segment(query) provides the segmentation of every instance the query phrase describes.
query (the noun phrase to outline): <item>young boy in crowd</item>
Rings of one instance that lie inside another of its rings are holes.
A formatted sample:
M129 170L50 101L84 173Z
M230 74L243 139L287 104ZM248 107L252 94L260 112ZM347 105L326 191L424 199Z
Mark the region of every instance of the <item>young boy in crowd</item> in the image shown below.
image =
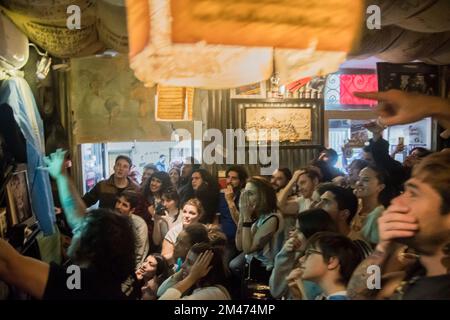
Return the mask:
M346 286L351 277L352 273L361 261L361 255L355 244L348 238L340 234L328 232L320 232L311 237L308 243L305 253L300 260L301 279L311 281L317 284L323 290L323 295L315 299L336 300L347 300Z

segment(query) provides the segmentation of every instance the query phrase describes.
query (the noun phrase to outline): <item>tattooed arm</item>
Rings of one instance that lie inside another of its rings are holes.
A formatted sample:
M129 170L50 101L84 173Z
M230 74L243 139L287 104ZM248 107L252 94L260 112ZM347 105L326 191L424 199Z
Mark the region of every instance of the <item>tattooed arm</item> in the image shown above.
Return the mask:
M379 289L376 289L369 285L371 282L369 278L373 277L374 273L368 267L374 266L378 266L382 270L384 266L391 254L390 247L385 247L378 245L374 252L369 256L361 263L359 265L354 272L347 286L347 294L350 299L355 300L375 299L376 295L379 293ZM371 287L374 289L370 289Z
M237 229L235 237L235 244L238 251L242 251L242 227L242 218L240 218L237 225Z
M382 271L388 260L395 250L395 246L393 240L400 238L412 237L418 229L417 219L411 215L405 214L409 212L410 208L400 205L393 204L386 209L378 220L379 237L380 241L373 254L366 259L358 266L348 284L347 291L349 298L354 299L371 299L375 297L379 290L369 289L368 281L374 272L367 269L372 265L379 266Z

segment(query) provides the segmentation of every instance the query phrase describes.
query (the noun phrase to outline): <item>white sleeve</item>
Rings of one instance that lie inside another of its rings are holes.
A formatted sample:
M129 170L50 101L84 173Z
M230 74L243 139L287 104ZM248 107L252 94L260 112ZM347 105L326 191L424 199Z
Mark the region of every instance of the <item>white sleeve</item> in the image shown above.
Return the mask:
M174 288L168 288L164 293L158 300L178 300L180 299L182 294L181 293L180 291Z

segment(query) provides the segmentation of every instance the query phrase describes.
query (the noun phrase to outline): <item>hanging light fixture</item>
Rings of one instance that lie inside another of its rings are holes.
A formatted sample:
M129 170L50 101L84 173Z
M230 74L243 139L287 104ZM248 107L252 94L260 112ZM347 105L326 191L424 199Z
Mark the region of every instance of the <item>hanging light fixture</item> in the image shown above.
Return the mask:
M28 44L32 47L34 47L37 52L42 58L37 62L36 77L40 80L44 80L47 76L50 70L51 64L52 64L52 60L50 56L49 57L48 52L42 53L35 44L32 43Z

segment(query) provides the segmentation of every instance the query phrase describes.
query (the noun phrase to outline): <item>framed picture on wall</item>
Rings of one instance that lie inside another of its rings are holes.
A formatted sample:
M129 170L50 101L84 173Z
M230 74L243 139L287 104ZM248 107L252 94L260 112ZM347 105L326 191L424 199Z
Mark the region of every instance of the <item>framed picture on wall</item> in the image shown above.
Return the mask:
M245 128L248 133L247 138L248 141L272 141L271 137L261 133L265 132L266 129L269 135L271 129L277 130L279 135L279 142L287 142L296 143L305 140L312 140L311 119L311 108L280 108L246 108L245 113Z
M244 99L248 98L259 99L265 99L266 97L266 83L267 82L263 81L261 82L255 83L243 86L237 88L231 89L231 96L229 96L233 99Z
M378 85L380 91L386 91L390 89L398 89L409 92L414 92L427 95L436 96L440 96L440 91L439 70L438 66L432 65L428 65L424 63L414 63L402 64L386 63L377 63Z
M18 224L24 223L30 225L34 223L34 216L32 210L26 166L25 164L20 164L12 174L12 175L6 186L7 192L7 217L8 225L12 226Z

